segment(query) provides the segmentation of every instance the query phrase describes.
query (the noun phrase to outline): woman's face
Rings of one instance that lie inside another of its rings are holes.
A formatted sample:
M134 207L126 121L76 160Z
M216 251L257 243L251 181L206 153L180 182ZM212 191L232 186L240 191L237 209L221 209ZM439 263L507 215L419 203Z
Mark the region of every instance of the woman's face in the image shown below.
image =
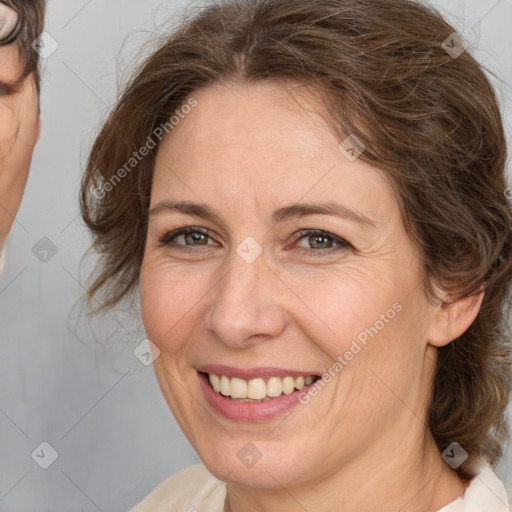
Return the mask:
M40 126L38 97L33 75L20 79L24 69L24 62L19 53L16 42L5 46L0 46L0 244L6 238L19 207L27 180L34 147L40 135ZM14 12L6 6L0 3L0 36L8 36L10 28L13 23L9 14Z
M160 147L155 167L146 250L140 277L141 305L147 336L161 351L154 364L160 387L180 426L210 471L223 480L259 487L283 487L316 480L359 459L373 468L390 449L402 450L407 439L421 439L435 349L427 342L435 313L422 292L419 258L405 233L396 197L382 172L343 150L321 116L316 97L305 89L295 93L296 101L280 86L264 83L250 86L214 86L194 94L197 105L175 127ZM207 373L223 376L219 393L207 381ZM280 396L244 402L242 397L276 395ZM330 378L301 387L327 372ZM417 447L407 446L411 457Z

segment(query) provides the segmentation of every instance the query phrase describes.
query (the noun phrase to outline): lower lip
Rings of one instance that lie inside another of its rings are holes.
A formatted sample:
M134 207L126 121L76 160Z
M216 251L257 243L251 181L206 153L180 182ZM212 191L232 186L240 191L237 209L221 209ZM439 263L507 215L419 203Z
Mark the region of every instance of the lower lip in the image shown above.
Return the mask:
M209 384L205 375L199 373L199 379L207 400L211 407L217 412L226 418L242 422L262 422L279 416L299 404L299 396L304 390L294 392L288 395L283 395L273 398L266 402L239 402L225 397L221 394L215 391Z

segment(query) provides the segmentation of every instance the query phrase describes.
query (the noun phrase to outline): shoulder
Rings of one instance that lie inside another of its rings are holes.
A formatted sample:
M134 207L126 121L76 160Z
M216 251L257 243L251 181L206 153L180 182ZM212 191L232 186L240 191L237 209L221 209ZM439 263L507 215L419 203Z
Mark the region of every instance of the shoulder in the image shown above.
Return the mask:
M504 485L494 472L490 465L486 463L482 463L478 473L467 489L464 497L465 507L469 512L485 510L489 512L501 512L509 510L509 503L507 494Z
M194 464L172 475L160 484L129 512L171 512L175 510L179 510L184 512L197 510L203 512L217 512L222 511L226 494L226 484L211 475L203 464Z

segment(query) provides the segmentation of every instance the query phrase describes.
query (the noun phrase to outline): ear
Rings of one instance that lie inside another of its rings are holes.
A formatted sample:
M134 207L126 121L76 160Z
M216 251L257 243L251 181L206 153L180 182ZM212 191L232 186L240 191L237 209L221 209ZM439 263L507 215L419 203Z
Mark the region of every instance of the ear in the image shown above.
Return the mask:
M436 306L436 310L433 315L432 322L428 330L428 336L427 340L429 344L438 347L446 345L463 334L468 329L475 319L480 309L485 292L482 291L477 294L459 299L454 299L449 296L445 297L440 304Z

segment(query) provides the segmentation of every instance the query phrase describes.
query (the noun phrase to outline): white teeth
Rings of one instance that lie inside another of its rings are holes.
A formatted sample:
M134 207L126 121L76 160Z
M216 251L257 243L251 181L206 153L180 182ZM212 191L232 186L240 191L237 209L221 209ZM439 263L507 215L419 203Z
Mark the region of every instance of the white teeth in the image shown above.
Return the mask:
M305 384L305 378L301 376L302 377L297 377L295 380L295 388L299 390L301 390L304 388Z
M295 379L292 377L285 377L283 380L283 393L287 395L290 394L294 391L295 383Z
M239 399L247 398L247 385L246 381L238 378L232 378L231 381L230 394L232 398L241 398Z
M264 399L267 395L267 387L263 379L257 378L258 379L253 379L249 381L247 388L247 397L251 399Z
M220 380L220 393L225 396L230 396L231 394L231 383L229 378L225 376L222 376Z
M283 390L282 385L282 379L277 377L272 377L268 380L267 385L267 392L266 392L269 397L277 397L281 395Z
M209 379L210 383L215 391L218 392L219 392L221 388L220 384L220 380L218 376L214 374L209 374Z
M229 396L233 399L248 402L253 400L266 401L270 398L275 398L283 394L288 395L292 393L296 390L301 390L306 386L310 385L314 380L314 376L300 376L295 378L291 376L287 376L283 378L277 377L270 377L267 382L262 378L257 378L246 381L237 377L230 378L226 376L219 376L212 373L208 374L210 383L213 389L225 396Z

